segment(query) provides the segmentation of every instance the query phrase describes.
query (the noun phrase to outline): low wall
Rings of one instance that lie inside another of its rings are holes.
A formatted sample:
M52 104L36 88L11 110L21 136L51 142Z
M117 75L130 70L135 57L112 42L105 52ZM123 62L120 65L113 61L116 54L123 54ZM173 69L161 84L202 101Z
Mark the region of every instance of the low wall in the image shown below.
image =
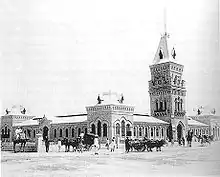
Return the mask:
M25 152L37 152L37 148L36 143L27 142L25 146ZM1 145L1 151L13 151L13 143L11 142L2 142ZM16 144L15 150L18 151L20 151L20 148L21 144Z

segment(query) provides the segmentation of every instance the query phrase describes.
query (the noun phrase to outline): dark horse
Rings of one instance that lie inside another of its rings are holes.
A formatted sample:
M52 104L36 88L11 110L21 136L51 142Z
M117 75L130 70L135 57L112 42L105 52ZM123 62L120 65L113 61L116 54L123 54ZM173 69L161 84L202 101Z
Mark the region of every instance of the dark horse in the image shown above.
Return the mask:
M21 134L20 138L15 138L13 141L13 149L15 153L16 151L16 147L15 149L16 145L17 144L21 143L20 150L21 152L23 146L23 151L24 153L26 143L28 140L25 135L25 133L21 133Z
M69 139L65 138L61 141L61 145L65 145L65 152L69 152L70 148L71 145L73 147L73 151L83 152L83 150L85 150L89 151L91 147L94 143L94 139L95 135L91 133L88 133L86 134L82 137L78 137L73 139L67 140Z

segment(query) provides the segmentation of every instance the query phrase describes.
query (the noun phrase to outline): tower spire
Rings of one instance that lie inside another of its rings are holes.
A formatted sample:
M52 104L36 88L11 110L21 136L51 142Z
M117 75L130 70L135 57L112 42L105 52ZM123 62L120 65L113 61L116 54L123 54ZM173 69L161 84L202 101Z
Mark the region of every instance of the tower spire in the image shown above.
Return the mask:
M164 7L164 36L170 37L169 36L169 35L167 31L167 14L166 7Z

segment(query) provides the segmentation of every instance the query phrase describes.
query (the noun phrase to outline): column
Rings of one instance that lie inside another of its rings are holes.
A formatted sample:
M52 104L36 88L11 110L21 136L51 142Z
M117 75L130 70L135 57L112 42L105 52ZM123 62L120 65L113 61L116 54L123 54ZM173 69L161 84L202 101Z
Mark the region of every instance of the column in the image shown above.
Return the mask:
M44 146L43 137L41 133L37 133L39 134L36 134L37 140L36 144L37 146L37 152L40 153L44 152Z

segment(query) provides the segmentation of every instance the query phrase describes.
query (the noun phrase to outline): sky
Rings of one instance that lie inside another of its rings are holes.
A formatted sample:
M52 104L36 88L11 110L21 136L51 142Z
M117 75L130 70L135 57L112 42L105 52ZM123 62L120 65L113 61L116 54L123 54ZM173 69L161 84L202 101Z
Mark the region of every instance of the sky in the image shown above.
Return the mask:
M96 0L92 1L86 0L77 1L71 0L19 0L0 0L0 7L0 97L3 114L6 107L10 110L13 105L23 105L29 114L36 115L61 115L82 113L86 112L85 107L97 104L97 95L110 90L124 95L124 103L135 106L135 112L142 113L150 113L150 108L148 88L148 82L150 78L149 66L153 60L159 43L160 37L164 32L164 21L166 21L167 30L170 35L170 42L175 48L177 54L176 58L184 65L184 72L183 77L186 82L187 91L186 102L186 110L188 115L195 115L193 109L202 106L216 109L216 113L220 115L220 79L219 36L219 7L218 0L156 0L152 1L142 0L133 1L127 0L114 0L110 1ZM166 20L164 20L164 9L166 9Z

